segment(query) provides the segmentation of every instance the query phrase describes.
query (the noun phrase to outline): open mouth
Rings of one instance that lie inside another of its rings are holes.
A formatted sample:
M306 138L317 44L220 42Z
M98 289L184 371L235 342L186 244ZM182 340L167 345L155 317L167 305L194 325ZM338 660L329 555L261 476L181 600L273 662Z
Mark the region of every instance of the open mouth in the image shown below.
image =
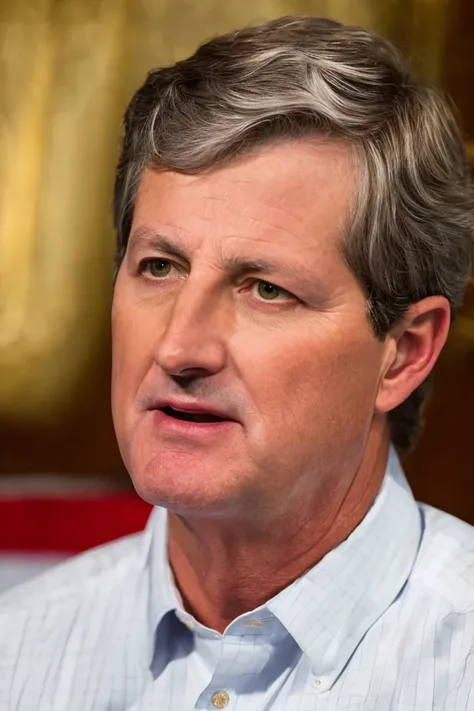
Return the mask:
M165 414L176 419L186 421L198 423L212 423L223 422L224 419L216 415L209 413L197 413L181 411L169 406L160 408Z

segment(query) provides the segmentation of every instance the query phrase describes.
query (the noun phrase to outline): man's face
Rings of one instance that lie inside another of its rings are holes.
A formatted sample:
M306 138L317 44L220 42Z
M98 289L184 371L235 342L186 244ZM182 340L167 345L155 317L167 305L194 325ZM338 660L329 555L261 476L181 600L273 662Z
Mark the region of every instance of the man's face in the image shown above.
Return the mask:
M300 140L265 147L260 153L197 176L145 171L139 188L129 243L116 283L113 308L113 414L121 454L139 493L147 500L177 512L251 516L257 512L277 514L316 501L329 488L347 486L364 457L383 361L384 346L375 338L367 320L362 290L340 255L338 244L354 197L355 177L349 148L334 143Z

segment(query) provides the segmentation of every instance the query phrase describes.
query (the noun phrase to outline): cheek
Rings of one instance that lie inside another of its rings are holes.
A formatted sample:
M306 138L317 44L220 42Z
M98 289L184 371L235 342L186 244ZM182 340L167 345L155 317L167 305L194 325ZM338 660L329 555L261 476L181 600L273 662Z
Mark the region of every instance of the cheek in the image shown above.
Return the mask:
M143 327L142 319L139 318L139 310L123 308L120 299L114 299L112 311L112 403L113 407L127 405L131 399L135 398L138 389L153 361L153 329Z
M313 422L315 429L333 433L341 429L361 426L361 420L366 421L371 418L377 385L378 361L379 357L376 344L368 337L366 342L356 339L351 342L348 338L326 333L324 338L313 334L308 338L288 333L284 339L279 339L278 343L267 337L264 343L247 350L251 359L248 364L248 376L243 375L252 399L271 436L279 437L286 431L298 431L300 437L304 427Z

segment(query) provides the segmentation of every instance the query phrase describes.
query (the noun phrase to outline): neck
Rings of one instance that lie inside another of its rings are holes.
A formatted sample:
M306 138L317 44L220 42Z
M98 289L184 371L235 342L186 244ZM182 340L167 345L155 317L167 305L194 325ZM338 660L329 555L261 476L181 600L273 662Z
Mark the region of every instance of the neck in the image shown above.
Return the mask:
M302 575L350 535L367 513L379 490L385 471L388 453L388 436L383 436L366 448L364 456L347 489L341 492L334 488L318 498L318 505L302 506L292 513L281 516L259 528L251 527L247 519L243 524L235 521L208 520L204 517L183 517L173 513L168 514L170 563L186 609L207 627L222 632L238 616L263 604Z

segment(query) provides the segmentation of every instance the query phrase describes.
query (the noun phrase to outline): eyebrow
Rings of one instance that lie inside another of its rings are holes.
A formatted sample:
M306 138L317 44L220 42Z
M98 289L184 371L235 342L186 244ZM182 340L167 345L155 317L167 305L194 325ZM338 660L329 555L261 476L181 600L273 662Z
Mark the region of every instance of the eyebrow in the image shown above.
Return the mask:
M172 240L163 236L159 233L150 231L146 229L139 229L132 233L129 238L128 249L132 254L139 251L151 250L159 252L163 252L169 255L185 260L189 261L190 257L189 253Z
M145 229L139 229L130 235L129 242L129 248L131 253L149 249L169 255L190 262L190 253L171 239L156 232ZM230 256L222 260L224 265L233 277L238 277L248 273L261 272L265 272L269 274L275 273L279 270L278 265L261 258L253 259L240 258L236 256Z
M227 270L231 277L235 279L247 274L262 273L270 275L287 272L289 268L297 278L307 281L314 287L318 281L315 275L310 272L303 264L288 263L285 258L286 268L277 262L272 262L262 258L248 259L232 255L222 259L222 266ZM191 262L191 252L173 240L146 226L137 228L130 236L127 249L132 255L136 252L151 250L175 257L184 261Z

